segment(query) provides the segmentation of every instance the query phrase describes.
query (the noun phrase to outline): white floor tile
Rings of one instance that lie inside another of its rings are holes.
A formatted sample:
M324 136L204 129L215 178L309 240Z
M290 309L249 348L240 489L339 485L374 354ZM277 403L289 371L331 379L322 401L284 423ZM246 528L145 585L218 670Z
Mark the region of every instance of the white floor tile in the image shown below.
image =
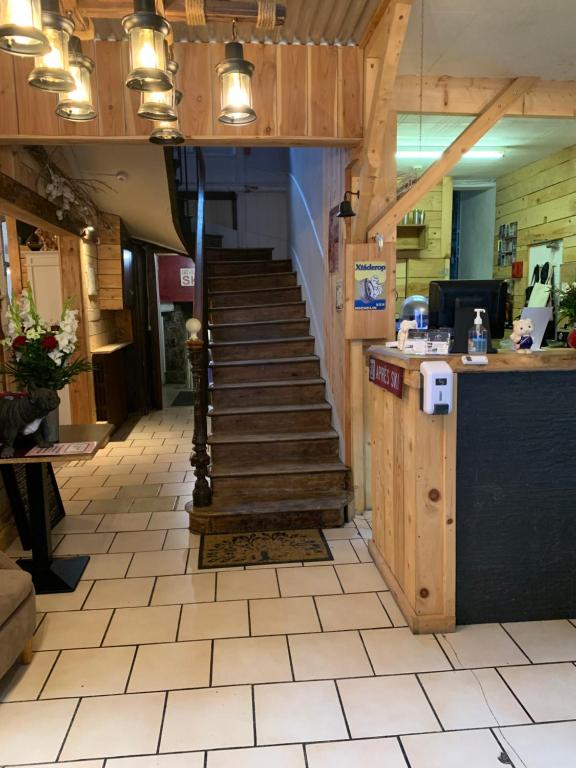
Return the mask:
M210 673L211 643L207 641L189 642L143 645L139 647L128 687L128 692L139 692L204 687L209 685Z
M376 674L381 675L450 670L451 666L433 635L415 635L407 628L391 628L378 630L362 630L362 635Z
M204 768L204 753L200 752L198 753L183 753L160 755L157 754L144 756L123 758L108 759L106 763L107 768ZM69 764L61 768L68 768ZM81 764L78 768L83 768Z
M98 532L123 532L142 531L146 529L150 519L150 513L142 512L124 512L126 513L106 514L103 519L98 528Z
M278 587L274 570L254 570L250 571L233 571L219 572L217 582L217 599L223 601L228 600L278 597Z
M337 740L349 738L334 682L329 681L263 685L254 687L257 741L259 745L298 743L317 740Z
M215 574L207 573L205 574L189 574L170 576L161 576L157 578L151 605L158 605L181 604L213 601L215 597Z
M506 633L499 624L483 624L479 625L458 626L454 633L438 634L438 639L455 668L471 668L518 665L529 663L528 659Z
M16 765L43 762L53 762L57 759L59 750L75 711L77 702L74 698L60 701L42 701L0 704L0 765Z
M502 764L499 759L502 749L492 734L489 730L404 736L401 740L412 768L499 768ZM528 763L527 768L543 768L539 765L532 766Z
M110 552L131 552L154 551L162 550L166 531L141 531L137 532L123 532L116 534L113 542L110 548Z
M188 554L187 550L161 550L163 551L143 552L137 552L135 553L128 571L128 577L149 576L165 576L181 574L185 573Z
M33 646L35 650L56 650L74 648L96 647L100 645L112 614L112 610L99 610L97 611L80 611L52 613L46 615L35 634Z
M542 621L508 623L504 624L505 628L532 662L537 663L569 661L576 661L576 627L566 620Z
M536 722L576 719L576 668L573 664L561 663L557 664L533 665L530 666L501 668L500 672L529 713Z
M56 664L41 695L41 699L93 696L124 693L135 651L133 647L114 648L81 649L63 651Z
M343 680L338 683L344 709L351 732L352 738L362 738L439 731L441 728L416 678L410 675Z
M200 545L200 536L180 527L179 529L173 529L168 531L163 549L193 549L198 550Z
M178 637L179 641L217 638L240 637L249 635L248 605L247 601L239 601L192 604L183 605Z
M82 576L82 580L92 580L125 578L132 556L132 553L117 553L115 554L101 554L91 555L88 565Z
M168 752L254 746L254 737L252 707L252 696L250 686L173 691L168 694L160 751Z
M333 594L341 594L342 590L332 566L313 566L305 568L288 568L278 569L278 578L282 597L307 596Z
M315 632L320 631L320 625L312 597L294 597L257 600L250 601L251 633L255 635L293 634L305 632Z
M309 768L408 768L396 739L387 738L383 739L357 740L353 741L310 744L306 747Z
M219 639L214 641L214 651L212 681L212 685L235 685L292 681L292 675L287 643L285 636L272 636L270 637L253 637L234 639Z
M53 528L53 532L65 534L74 533L91 533L95 532L103 516L93 515L85 515L79 514L68 516L68 507L66 507L67 515ZM82 504L87 505L87 502L79 502ZM72 502L68 502L70 505Z
M370 676L374 674L358 632L353 631L324 633L302 634L289 637L290 650L294 671L295 680L310 680Z
M373 563L360 563L351 565L339 565L335 566L339 578L345 593L351 593L377 591L386 591L388 588L378 570Z
M532 722L523 709L494 669L480 669L474 671L468 670L423 674L419 676L423 686L438 717L446 730L468 729L506 725L518 725Z
M574 765L576 752L576 722L571 722L542 724L519 727L504 728L499 733L505 741L504 745L507 752L515 765L528 768L570 768Z
M148 525L148 530L167 529L178 530L182 529L189 533L188 528L190 521L189 514L181 509L176 511L168 511L156 512L152 514L150 521Z
M5 703L32 700L37 698L57 658L57 651L35 652L31 663L26 666L17 662L0 680L0 702Z
M154 586L154 578L139 578L135 579L115 579L101 580L95 583L85 605L85 609L113 608L147 606Z
M316 603L324 631L379 628L390 627L391 623L383 607L376 594L371 593L351 594L327 596L320 596L316 597Z
M213 751L208 753L207 768L305 768L303 749L299 746L279 746L277 747L262 747L232 750Z
M103 645L107 646L116 645L132 645L175 641L180 611L180 606L163 606L161 607L124 608L116 610L105 638Z
M93 581L81 581L73 592L36 595L36 602L37 610L41 612L70 611L81 609L92 587Z
M76 760L99 757L129 756L155 752L157 747L166 693L150 693L115 696L94 697L82 699L62 751L61 760Z
M69 555L92 554L104 553L108 551L114 537L114 533L89 533L85 534L67 534L55 550L55 555Z

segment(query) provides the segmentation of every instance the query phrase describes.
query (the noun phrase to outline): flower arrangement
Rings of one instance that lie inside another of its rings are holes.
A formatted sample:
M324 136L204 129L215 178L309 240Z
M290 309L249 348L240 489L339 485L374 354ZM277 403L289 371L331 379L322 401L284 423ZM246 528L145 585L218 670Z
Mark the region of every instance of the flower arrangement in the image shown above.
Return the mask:
M572 323L576 323L576 281L569 283L564 283L561 289L558 293L558 307L561 317L565 318Z
M32 291L30 286L22 292L19 299L10 303L7 313L8 332L2 343L9 350L10 360L0 365L0 372L11 375L22 388L28 388L32 385L59 391L79 374L91 370L92 366L85 358L72 358L77 346L77 310L72 309L72 299L66 300L59 322L51 326L39 317Z

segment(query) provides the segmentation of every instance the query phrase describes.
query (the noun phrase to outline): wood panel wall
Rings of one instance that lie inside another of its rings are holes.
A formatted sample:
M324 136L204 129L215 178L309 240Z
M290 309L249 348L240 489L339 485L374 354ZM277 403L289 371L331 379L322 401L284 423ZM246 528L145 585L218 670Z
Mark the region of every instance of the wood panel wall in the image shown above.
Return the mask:
M518 221L517 260L524 262L524 278L513 280L514 316L518 315L524 305L525 289L530 279L528 266L530 246L547 241L561 239L564 247L561 281L566 282L576 280L576 144L497 179L496 208L496 238L494 256L494 278L511 278L511 267L497 267L497 234L500 225Z
M399 251L396 270L397 282L397 310L399 311L402 303L407 296L415 294L427 295L430 281L436 279L449 279L452 218L452 177L445 177L442 182L427 194L416 207L425 211L426 217L426 246L423 250Z
M182 129L187 138L198 143L249 143L257 136L259 143L284 144L289 140L293 144L353 144L362 137L363 53L360 48L345 47L246 44L245 55L256 67L253 79L254 106L259 118L253 123L242 127L227 126L218 121L219 93L215 67L224 56L223 44L176 43L173 48L180 67L177 84L184 94L180 110ZM81 141L123 139L146 141L152 124L138 117L139 95L125 87L124 82L128 69L128 50L126 41L92 41L83 44L85 53L96 61L96 69L93 78L94 101L98 111L98 119L82 124L59 119L55 116L56 96L27 86L27 77L34 63L24 58L0 56L0 138L6 140L38 138L50 141L77 139Z

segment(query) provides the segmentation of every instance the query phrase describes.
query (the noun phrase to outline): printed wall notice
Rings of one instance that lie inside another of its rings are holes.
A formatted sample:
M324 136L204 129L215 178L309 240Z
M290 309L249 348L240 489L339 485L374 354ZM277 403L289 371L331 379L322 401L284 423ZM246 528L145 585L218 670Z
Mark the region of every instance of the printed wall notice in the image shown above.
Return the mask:
M385 290L386 278L386 265L382 263L361 261L363 262L355 262L354 269L355 291L355 297L354 308L358 310L384 310L386 307Z

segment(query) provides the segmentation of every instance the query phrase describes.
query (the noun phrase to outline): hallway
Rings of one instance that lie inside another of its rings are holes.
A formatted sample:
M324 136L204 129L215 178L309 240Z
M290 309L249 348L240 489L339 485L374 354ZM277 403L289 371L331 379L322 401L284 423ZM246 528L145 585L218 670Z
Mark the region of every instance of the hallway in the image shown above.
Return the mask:
M111 443L85 466L67 466L57 473L68 513L57 532L59 554L91 553L91 561L80 586L73 594L40 596L34 660L29 668L19 666L3 680L0 695L0 765L82 761L85 768L120 768L259 768L332 768L342 766L369 768L482 768L501 765L503 749L517 768L560 768L571 764L576 746L576 722L576 707L576 627L566 621L468 627L451 636L412 636L369 557L365 543L371 534L368 518L326 532L335 558L333 565L266 567L200 572L197 567L199 537L189 533L184 508L191 491L189 464L191 426L189 409L173 408L143 418L125 443Z

